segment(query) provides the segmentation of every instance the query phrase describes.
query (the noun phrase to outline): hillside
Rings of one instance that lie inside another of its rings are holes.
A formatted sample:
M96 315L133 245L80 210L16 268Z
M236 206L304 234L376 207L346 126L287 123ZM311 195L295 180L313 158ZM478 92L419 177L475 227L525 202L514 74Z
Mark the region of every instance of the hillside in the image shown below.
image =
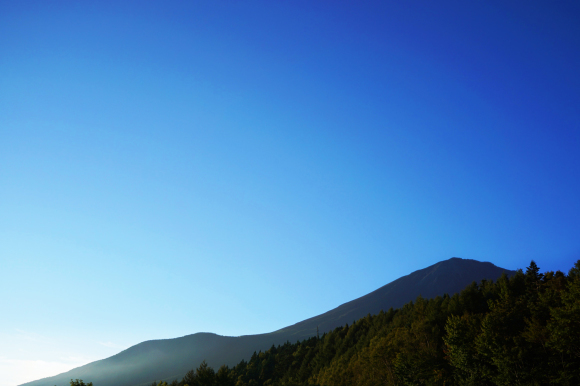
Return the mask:
M158 382L150 386L315 386L480 385L580 385L580 260L575 264L567 275L560 271L540 273L539 267L532 261L526 271L518 270L512 277L502 276L495 282L472 283L458 294L439 296L429 300L420 297L402 307L359 319L354 323L339 327L324 335L273 347L263 352L253 354L249 361L242 361L233 367L223 366L216 370L203 363L177 380Z
M495 280L505 272L509 275L516 273L498 267L490 263L458 258L451 258L402 277L366 295L351 301L325 313L270 333L235 337L229 337L208 333L199 333L172 339L146 341L129 348L114 356L79 367L65 373L24 384L28 386L66 386L71 379L83 379L92 381L97 386L135 386L143 384L150 384L152 380L166 379L182 377L188 370L198 366L201 361L205 359L209 365L216 368L224 364L232 366L244 359L248 360L254 351L265 351L273 345L283 344L287 341L294 342L316 335L317 325L321 334L359 319L369 314L373 315L390 308L397 308L415 299L420 295L425 298L432 298L438 295L457 293L474 281L478 282L484 279Z

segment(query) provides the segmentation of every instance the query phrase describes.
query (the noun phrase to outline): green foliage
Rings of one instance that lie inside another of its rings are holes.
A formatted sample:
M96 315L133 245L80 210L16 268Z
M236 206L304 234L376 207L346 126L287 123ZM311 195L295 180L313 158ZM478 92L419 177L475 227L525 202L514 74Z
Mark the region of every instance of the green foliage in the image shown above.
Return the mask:
M391 309L373 316L368 315L349 326L340 327L329 333L299 342L272 347L265 352L254 353L248 362L243 361L231 368L222 365L216 373L204 362L194 371L188 372L175 386L268 386L313 385L346 386L404 385L580 385L580 260L576 263L567 276L561 272L547 272L542 274L533 260L524 274L520 269L511 279L504 275L495 283L488 281L472 284L459 294L427 300L421 297L397 310ZM169 386L164 382L155 386Z
M93 386L92 382L90 382L86 384L81 380L78 379L74 380L71 379L70 384L70 386Z

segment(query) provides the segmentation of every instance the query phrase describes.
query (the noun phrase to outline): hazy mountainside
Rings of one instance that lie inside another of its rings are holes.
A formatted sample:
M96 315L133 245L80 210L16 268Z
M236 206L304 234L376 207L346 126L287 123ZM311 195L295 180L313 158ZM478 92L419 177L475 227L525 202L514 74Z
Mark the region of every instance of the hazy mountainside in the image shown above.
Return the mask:
M364 296L344 304L325 313L271 333L236 337L227 337L209 333L199 333L178 338L143 342L109 358L94 362L59 375L23 384L29 386L39 386L68 385L70 379L82 379L93 382L97 386L126 386L149 385L154 380L181 378L189 370L197 366L204 358L210 366L216 368L224 364L232 366L244 359L248 360L254 351L265 351L273 345L283 344L287 341L294 342L316 335L317 325L321 334L370 314L376 314L383 310L400 307L421 295L425 298L430 298L440 295L457 293L474 281L495 280L505 272L512 276L515 272L500 268L490 263L458 258L451 258L400 278Z

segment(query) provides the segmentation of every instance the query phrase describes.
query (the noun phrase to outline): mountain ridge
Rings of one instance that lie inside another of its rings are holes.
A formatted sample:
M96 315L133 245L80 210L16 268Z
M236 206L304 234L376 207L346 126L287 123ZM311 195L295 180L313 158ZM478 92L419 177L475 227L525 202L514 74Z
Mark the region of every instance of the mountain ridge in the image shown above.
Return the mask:
M505 272L510 276L516 272L497 267L493 263L455 257L434 264L401 277L367 294L340 305L324 313L269 333L231 337L206 332L191 334L176 338L144 341L110 357L93 362L58 375L26 383L20 386L40 386L67 385L70 379L84 379L97 385L118 386L135 386L149 384L155 380L181 377L190 369L196 367L203 359L215 369L223 364L233 366L243 359L248 359L254 351L263 351L275 345L302 340L316 335L317 329L321 334L370 314L377 314L382 310L386 311L390 308L398 308L420 296L427 298L456 293L474 281L495 280Z

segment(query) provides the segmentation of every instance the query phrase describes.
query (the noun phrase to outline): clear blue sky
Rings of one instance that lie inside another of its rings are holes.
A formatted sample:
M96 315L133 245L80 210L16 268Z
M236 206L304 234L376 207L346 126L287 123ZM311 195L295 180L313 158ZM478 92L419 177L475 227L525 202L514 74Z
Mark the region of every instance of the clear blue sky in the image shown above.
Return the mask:
M509 269L524 268L534 258L542 270L568 270L580 256L580 9L577 1L354 2L280 1L66 2L1 1L0 6L0 300L0 372L11 371L13 379L24 380L13 368L55 369L106 357L143 340L176 337L204 330L234 336L271 331L325 311L367 293L407 273L454 256L488 261Z

